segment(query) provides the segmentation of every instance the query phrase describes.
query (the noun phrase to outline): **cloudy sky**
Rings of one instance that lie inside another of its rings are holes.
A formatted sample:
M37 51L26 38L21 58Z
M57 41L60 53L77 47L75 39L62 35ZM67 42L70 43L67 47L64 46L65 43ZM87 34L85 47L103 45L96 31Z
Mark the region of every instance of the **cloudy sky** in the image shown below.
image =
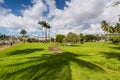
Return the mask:
M0 33L3 33L9 35L19 35L20 30L22 29L26 29L28 33L26 34L30 35L34 34L35 35L41 35L41 26L37 24L39 22L37 21L43 20L47 21L51 26L51 35L53 36L57 34L66 34L69 32L74 32L78 34L80 33L89 34L100 34L103 32L100 27L100 23L102 20L106 20L109 21L110 24L113 25L117 22L118 22L118 16L120 13L120 5L114 7L110 6L110 4L117 0L0 0Z

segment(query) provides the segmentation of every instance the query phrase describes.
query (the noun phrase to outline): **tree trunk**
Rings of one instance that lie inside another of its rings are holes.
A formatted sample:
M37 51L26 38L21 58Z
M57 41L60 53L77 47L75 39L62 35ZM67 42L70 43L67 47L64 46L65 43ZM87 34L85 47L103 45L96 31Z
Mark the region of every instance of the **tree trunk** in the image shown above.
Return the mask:
M42 29L42 42L44 40L43 33L43 26Z
M45 41L47 41L47 28L45 28Z
M50 41L50 28L49 30L48 37Z
M25 35L23 33L23 40L25 44Z

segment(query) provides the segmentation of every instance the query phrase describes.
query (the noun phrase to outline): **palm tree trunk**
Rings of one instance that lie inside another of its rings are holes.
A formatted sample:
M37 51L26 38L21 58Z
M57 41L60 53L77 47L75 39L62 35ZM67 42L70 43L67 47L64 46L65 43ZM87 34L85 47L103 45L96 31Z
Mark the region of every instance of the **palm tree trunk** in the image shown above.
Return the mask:
M43 33L43 26L42 29L42 42L44 40Z
M45 28L45 41L47 41L47 28Z
M49 30L48 37L50 41L50 28Z

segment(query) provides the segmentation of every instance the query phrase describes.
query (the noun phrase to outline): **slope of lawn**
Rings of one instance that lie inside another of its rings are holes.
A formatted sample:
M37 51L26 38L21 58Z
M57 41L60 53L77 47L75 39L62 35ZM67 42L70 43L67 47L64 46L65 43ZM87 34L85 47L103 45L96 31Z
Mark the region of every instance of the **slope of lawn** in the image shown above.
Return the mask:
M60 49L64 51L61 53L57 53L49 52L48 49L49 46L53 45L53 43L26 43L20 44L16 46L11 47L7 49L0 51L0 80L119 80L120 78L120 46L111 44L109 43L99 43L96 42L92 43L85 43L81 45L71 46L59 46Z

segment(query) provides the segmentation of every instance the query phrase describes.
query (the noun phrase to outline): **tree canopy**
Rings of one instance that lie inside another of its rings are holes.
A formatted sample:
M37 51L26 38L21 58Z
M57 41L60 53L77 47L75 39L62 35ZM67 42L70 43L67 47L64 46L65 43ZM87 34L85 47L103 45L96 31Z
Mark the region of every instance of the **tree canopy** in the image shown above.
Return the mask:
M64 38L65 38L65 36L61 34L57 34L59 35L56 35L56 42L62 43Z
M20 32L20 35L21 33L24 37L27 32L25 29L24 29L23 28Z
M77 34L70 32L69 32L66 37L66 41L74 43L77 43L79 40L79 36Z

